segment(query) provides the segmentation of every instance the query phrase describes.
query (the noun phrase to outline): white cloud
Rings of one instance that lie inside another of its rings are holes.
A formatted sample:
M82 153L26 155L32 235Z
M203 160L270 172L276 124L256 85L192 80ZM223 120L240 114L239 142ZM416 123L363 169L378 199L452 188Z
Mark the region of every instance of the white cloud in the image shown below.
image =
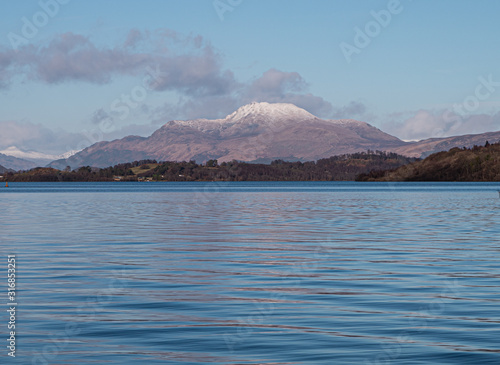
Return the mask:
M412 115L401 122L396 120L392 120L383 124L382 129L388 133L392 134L404 140L418 140L430 138L437 138L468 134L476 134L500 130L500 113L490 115L486 114L474 114L466 116L462 116L450 111L437 111L419 110Z

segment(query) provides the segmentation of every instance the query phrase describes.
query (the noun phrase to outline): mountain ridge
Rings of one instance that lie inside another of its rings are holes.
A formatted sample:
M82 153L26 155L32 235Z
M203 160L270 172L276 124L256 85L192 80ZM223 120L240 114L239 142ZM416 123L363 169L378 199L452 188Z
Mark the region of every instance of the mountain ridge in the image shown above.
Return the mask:
M18 170L27 170L33 168L38 166L35 162L24 159L11 156L1 153L0 154L0 165L5 166L3 167L7 169Z
M268 161L280 159L290 161L311 161L338 155L373 150L393 152L411 157L417 157L454 147L458 144L484 144L483 135L471 135L468 142L461 136L426 140L418 142L405 142L365 122L352 119L329 120L319 118L303 109L292 104L260 102L244 105L224 118L216 119L172 120L167 122L148 137L129 136L111 141L99 142L68 158L51 162L49 166L62 169L68 166L72 168L83 166L105 167L136 160L153 159L160 161L185 161L194 160L198 162L216 159L220 162L236 160L249 162L260 161ZM500 132L493 132L487 136L493 142L500 141Z
M264 102L244 105L224 118L215 120L199 119L185 121L173 120L166 123L148 137L128 137L108 142L100 142L65 160L54 161L50 166L60 168L67 165L73 168L84 165L103 167L134 160L145 159L180 161L196 160L200 162L215 158L221 162L235 160L251 162L264 159L314 160L340 154L357 152L369 149L385 149L404 145L404 142L364 122L349 119L335 120L324 120L292 104L279 103L273 104Z
M15 170L25 170L37 167L45 166L55 160L68 158L80 151L71 151L58 155L53 155L31 150L26 151L14 146L10 146L0 151L0 161L6 164L8 168Z
M3 174L7 172L14 172L14 170L7 168L1 165L0 166L0 174Z

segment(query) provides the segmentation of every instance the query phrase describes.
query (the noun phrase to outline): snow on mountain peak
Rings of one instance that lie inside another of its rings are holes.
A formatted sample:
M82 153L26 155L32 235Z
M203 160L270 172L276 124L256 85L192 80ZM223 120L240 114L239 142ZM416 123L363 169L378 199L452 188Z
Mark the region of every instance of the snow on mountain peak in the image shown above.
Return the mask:
M184 120L177 120L167 123L165 127L176 125L185 126L193 128L203 132L214 131L222 131L233 126L252 125L269 125L277 122L280 123L290 120L299 121L318 119L314 115L292 104L282 103L254 102L241 107L231 114L222 119L218 119L210 120L206 119Z
M307 111L292 104L284 103L253 102L253 103L248 104L241 107L233 113L229 115L224 119L227 121L238 121L250 117L257 118L262 117L274 119L288 118L297 119L315 119L316 117Z

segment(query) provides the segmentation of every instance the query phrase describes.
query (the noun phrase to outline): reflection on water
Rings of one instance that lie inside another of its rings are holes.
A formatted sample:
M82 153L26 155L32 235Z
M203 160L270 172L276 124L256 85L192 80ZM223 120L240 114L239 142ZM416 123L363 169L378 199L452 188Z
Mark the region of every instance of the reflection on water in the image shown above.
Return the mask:
M499 231L500 202L495 184L372 184L338 183L125 184L91 183L87 184L11 184L11 188L0 190L3 215L0 234L2 255L18 254L19 313L18 356L13 364L303 364L500 364Z

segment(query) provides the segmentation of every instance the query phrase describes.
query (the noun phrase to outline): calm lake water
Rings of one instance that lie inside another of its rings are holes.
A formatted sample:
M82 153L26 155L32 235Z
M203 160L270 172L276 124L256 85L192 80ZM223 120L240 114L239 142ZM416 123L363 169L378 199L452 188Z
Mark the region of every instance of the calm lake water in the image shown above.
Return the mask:
M7 356L7 299L2 300L0 331L3 342L0 363L47 364L500 364L500 347L500 184L466 183L54 183L11 183L9 188L0 187L1 290L7 294L7 254L16 254L17 266L16 359Z

